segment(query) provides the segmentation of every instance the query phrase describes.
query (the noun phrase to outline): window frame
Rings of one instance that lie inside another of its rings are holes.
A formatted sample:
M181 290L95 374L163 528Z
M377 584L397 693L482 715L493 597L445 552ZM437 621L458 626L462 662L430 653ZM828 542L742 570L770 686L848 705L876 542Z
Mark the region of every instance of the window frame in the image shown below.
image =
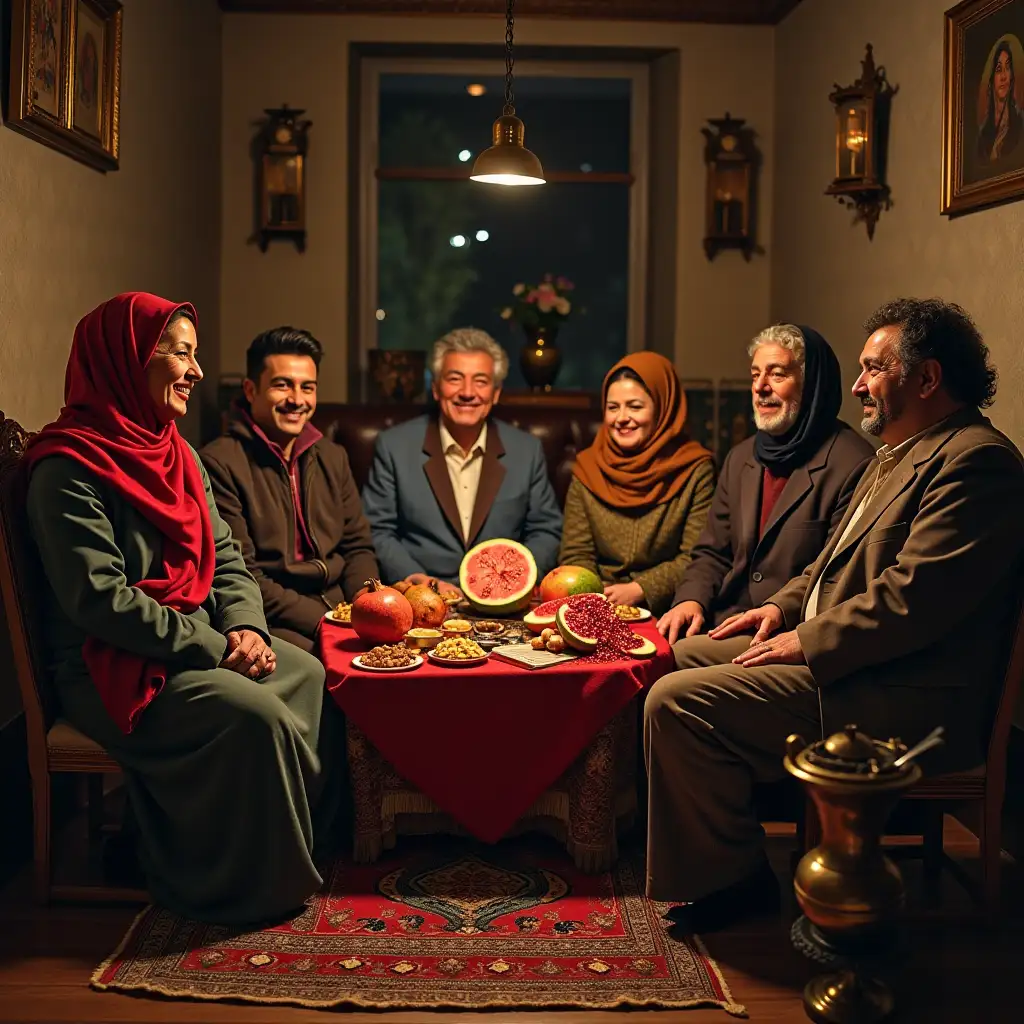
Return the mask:
M377 347L378 236L380 180L415 180L448 181L468 180L472 168L379 168L379 118L380 76L387 74L413 74L464 75L469 78L494 77L498 69L493 59L365 58L360 69L360 98L358 226L358 251L357 338L360 399L367 400L370 351ZM629 188L627 320L627 353L644 349L646 336L649 175L649 122L650 116L649 65L635 62L605 63L565 60L516 60L516 77L625 78L631 82L629 171L619 173L549 172L547 188L563 183L586 184L620 182ZM481 145L487 140L491 123L501 109L483 100L480 129Z

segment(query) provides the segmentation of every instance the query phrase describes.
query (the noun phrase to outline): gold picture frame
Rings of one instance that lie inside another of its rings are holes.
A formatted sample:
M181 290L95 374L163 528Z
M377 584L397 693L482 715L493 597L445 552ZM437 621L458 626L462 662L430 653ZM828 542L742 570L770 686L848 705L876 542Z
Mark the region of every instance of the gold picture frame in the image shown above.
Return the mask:
M102 172L119 169L119 112L123 8L118 0L11 0L11 35L9 99L5 122L7 126Z
M1024 0L965 0L944 13L943 138L941 214L955 215L1024 197Z

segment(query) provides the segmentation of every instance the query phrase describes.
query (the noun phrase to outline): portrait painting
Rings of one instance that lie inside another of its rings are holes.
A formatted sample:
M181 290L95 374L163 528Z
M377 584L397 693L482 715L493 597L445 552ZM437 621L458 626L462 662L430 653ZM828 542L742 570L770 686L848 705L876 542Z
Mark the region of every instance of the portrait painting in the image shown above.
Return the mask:
M966 0L945 13L945 37L943 145L943 213L954 214L1024 197L1024 0Z
M106 171L118 169L122 4L116 0L10 0L11 21L8 101L4 125L96 169Z

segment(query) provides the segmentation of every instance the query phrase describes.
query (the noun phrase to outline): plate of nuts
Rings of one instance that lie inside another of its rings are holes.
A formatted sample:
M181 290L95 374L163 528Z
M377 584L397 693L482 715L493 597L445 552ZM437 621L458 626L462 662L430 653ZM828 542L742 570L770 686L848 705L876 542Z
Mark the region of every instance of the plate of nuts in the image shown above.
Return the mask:
M535 650L546 650L552 653L560 654L565 652L566 646L564 639L558 632L549 628L544 628L539 636L535 636L530 642L531 648Z
M351 625L351 603L345 602L341 602L332 609L327 612L324 617L329 621L342 625Z
M646 621L652 617L652 613L647 609L629 605L615 605L613 611L620 620L634 622Z
M431 660L440 664L463 666L480 663L488 658L489 653L474 641L463 636L454 636L443 640L427 654Z
M353 658L351 664L355 668L371 672L394 672L412 670L423 664L423 657L416 654L403 644L376 646L367 652Z

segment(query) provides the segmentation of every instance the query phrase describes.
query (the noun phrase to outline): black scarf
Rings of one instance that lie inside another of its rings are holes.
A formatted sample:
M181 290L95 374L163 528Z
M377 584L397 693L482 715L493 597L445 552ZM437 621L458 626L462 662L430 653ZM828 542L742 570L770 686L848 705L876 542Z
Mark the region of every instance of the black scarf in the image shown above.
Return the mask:
M825 339L816 331L806 326L796 325L805 341L805 357L800 411L793 427L783 435L774 436L760 429L755 436L755 456L758 462L777 476L787 475L794 469L806 463L835 428L837 418L842 402L842 387L840 366L833 351Z

